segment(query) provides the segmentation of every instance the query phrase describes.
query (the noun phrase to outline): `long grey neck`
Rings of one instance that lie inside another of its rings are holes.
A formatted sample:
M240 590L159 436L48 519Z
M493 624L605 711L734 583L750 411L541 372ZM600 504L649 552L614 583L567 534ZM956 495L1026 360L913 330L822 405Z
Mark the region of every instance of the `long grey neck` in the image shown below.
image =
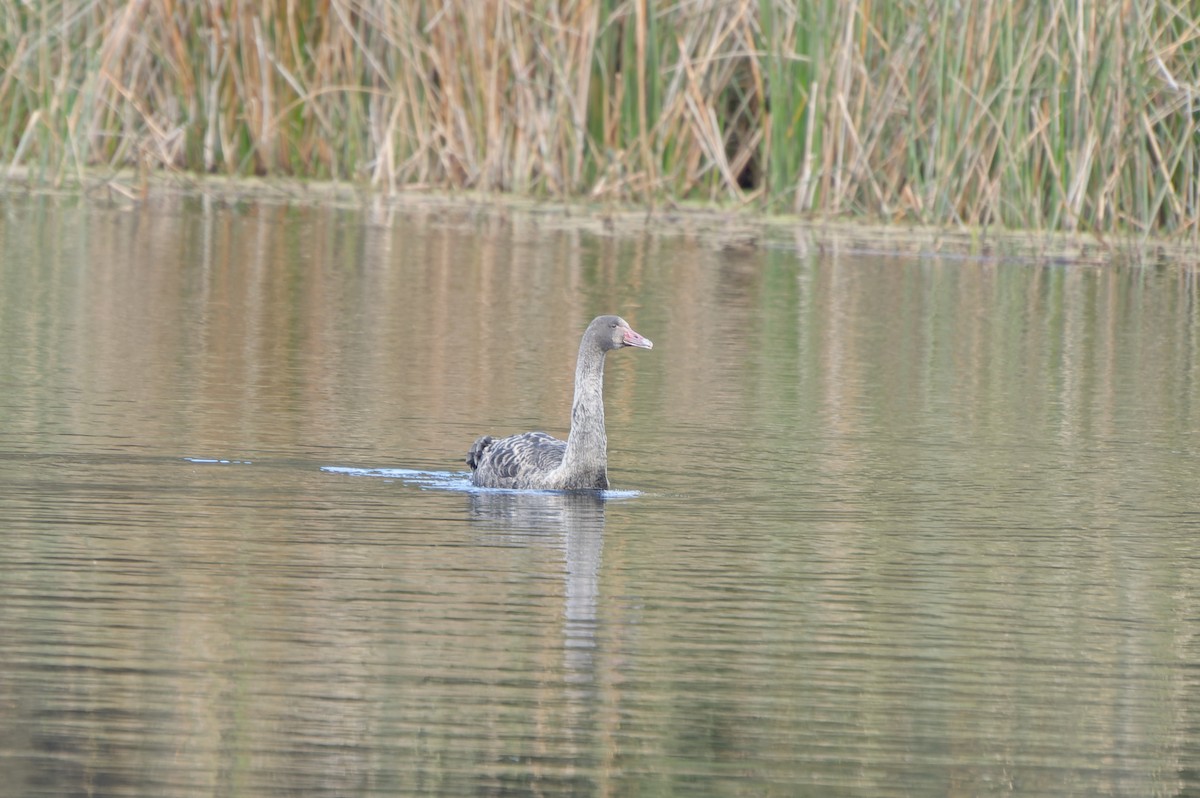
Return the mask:
M605 353L587 340L581 342L577 364L570 431L561 469L570 474L594 483L587 487L607 488L606 465L607 461L603 395L603 374Z

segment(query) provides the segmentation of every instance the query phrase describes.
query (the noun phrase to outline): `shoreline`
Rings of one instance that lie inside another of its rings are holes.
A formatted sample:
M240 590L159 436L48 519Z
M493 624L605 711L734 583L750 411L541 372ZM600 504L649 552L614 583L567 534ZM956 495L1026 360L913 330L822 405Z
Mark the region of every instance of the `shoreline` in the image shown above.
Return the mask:
M38 181L23 167L8 167L0 177L0 199L22 196L77 198L131 207L161 198L210 200L227 206L248 203L324 206L394 212L406 209L458 211L492 216L517 215L532 218L549 229L574 229L600 236L689 235L710 243L713 248L734 255L762 249L822 250L922 257L949 257L972 261L1024 261L1047 264L1159 266L1177 265L1200 270L1200 245L1181 239L1057 232L891 224L866 219L774 214L754 209L723 207L698 202L668 203L647 206L581 197L549 200L513 194L473 190L455 191L419 185L388 192L352 182L311 180L283 177L250 177L122 170L102 175L94 170L56 185Z

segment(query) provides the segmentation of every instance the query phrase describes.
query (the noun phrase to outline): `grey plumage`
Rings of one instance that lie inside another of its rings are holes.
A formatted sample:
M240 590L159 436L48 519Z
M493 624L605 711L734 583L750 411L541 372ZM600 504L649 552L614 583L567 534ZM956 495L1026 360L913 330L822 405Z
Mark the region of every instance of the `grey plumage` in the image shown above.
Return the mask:
M481 436L473 444L467 458L467 465L476 472L482 464L500 479L518 479L524 471L531 469L547 473L561 465L568 444L544 432L527 432L500 439L489 436ZM475 484L480 484L476 478Z
M485 435L474 441L465 460L472 471L472 482L475 486L498 488L565 490L604 489L608 488L606 440L603 400L603 364L607 351L629 346L650 349L653 343L637 333L619 316L599 316L590 323L581 340L576 370L571 430L567 441L558 440L544 432L529 432L498 439Z

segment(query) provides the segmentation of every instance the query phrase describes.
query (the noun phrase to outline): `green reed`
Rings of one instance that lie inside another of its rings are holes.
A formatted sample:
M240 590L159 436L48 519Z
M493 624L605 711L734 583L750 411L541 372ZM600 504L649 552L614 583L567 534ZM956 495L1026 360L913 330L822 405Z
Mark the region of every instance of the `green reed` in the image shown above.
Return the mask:
M512 0L282 0L191 3L183 0L0 0L0 170L45 181L77 180L97 168L282 175L360 181L390 191L414 186L656 203L695 200L809 214L931 224L1200 236L1200 17L1189 3L1113 2L802 0Z

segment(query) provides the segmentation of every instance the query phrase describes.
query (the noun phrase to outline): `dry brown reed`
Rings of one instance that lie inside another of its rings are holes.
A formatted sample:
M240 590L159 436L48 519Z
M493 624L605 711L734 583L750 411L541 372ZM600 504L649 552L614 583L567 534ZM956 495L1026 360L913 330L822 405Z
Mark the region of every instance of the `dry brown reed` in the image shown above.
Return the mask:
M798 212L932 224L1200 236L1200 19L1194 3L912 0L893 3L822 0L290 0L43 0L0 0L0 163L52 181L73 179L98 166L362 180L389 190L415 186L474 189L658 203L696 199Z

